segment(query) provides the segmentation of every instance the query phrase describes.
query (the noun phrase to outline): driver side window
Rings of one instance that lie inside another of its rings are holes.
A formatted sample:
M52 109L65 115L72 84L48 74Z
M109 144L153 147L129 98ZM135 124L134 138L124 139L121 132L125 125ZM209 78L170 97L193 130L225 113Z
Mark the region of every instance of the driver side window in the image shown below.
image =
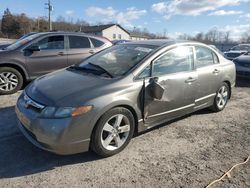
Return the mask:
M51 36L49 37L43 38L43 39L34 44L33 43L33 47L35 45L39 46L41 50L51 50L60 49L64 49L64 36Z
M161 76L165 75L170 74L181 72L191 71L193 68L193 51L192 47L186 46L179 46L181 47L177 47L169 51L156 60L154 61L153 70L153 76Z

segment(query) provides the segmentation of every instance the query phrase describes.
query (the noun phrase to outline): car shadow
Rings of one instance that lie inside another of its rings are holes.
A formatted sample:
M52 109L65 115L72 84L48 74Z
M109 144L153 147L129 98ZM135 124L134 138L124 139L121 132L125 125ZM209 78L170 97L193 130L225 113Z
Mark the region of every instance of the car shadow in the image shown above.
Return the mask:
M42 150L34 146L22 135L17 126L17 119L14 111L14 107L13 107L0 108L0 149L1 153L0 158L0 178L10 178L23 176L42 172L54 169L54 168L66 165L72 164L83 163L87 162L102 159L94 153L89 152L67 156L62 156L50 153Z

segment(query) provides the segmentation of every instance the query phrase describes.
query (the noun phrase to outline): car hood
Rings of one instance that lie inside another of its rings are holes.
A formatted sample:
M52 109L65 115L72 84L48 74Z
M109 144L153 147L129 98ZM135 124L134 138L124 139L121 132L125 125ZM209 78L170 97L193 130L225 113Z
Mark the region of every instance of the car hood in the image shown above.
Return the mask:
M245 63L250 63L250 56L248 55L242 55L240 56L233 61Z
M233 53L237 53L241 54L242 53L246 53L248 51L239 50L237 51L230 51L224 52L224 54Z
M63 70L57 71L41 77L32 82L26 89L26 93L30 98L39 103L48 106L58 106L71 107L84 105L87 101L99 95L104 91L101 89L114 81L111 79L84 73L77 71L72 71L65 69Z
M1 56L5 55L8 51L9 50L1 49L0 50L0 56Z

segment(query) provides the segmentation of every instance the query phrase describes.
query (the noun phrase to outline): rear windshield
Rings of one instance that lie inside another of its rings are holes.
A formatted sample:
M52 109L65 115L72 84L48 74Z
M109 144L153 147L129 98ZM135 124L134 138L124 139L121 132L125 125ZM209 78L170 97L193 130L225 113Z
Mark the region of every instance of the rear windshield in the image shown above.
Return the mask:
M87 59L82 63L78 66L83 67L88 66L89 63L94 64L104 69L108 72L114 77L118 77L123 75L125 74L135 66L145 57L149 54L155 49L158 47L153 45L131 44L123 44L121 45L114 46L94 55Z

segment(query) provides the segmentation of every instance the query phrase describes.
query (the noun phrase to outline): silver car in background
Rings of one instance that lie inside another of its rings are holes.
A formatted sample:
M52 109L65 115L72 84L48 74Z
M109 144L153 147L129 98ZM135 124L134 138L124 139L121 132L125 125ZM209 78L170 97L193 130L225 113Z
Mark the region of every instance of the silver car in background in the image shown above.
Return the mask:
M26 137L35 145L45 150L60 154L72 154L86 151L91 149L100 155L106 157L116 154L125 148L135 133L141 132L163 123L204 108L209 108L216 112L223 110L231 96L232 90L235 84L235 65L211 47L201 43L185 41L148 40L117 45L102 51L86 59L79 65L52 73L37 79L26 88L17 101L16 112L20 122L18 126Z

